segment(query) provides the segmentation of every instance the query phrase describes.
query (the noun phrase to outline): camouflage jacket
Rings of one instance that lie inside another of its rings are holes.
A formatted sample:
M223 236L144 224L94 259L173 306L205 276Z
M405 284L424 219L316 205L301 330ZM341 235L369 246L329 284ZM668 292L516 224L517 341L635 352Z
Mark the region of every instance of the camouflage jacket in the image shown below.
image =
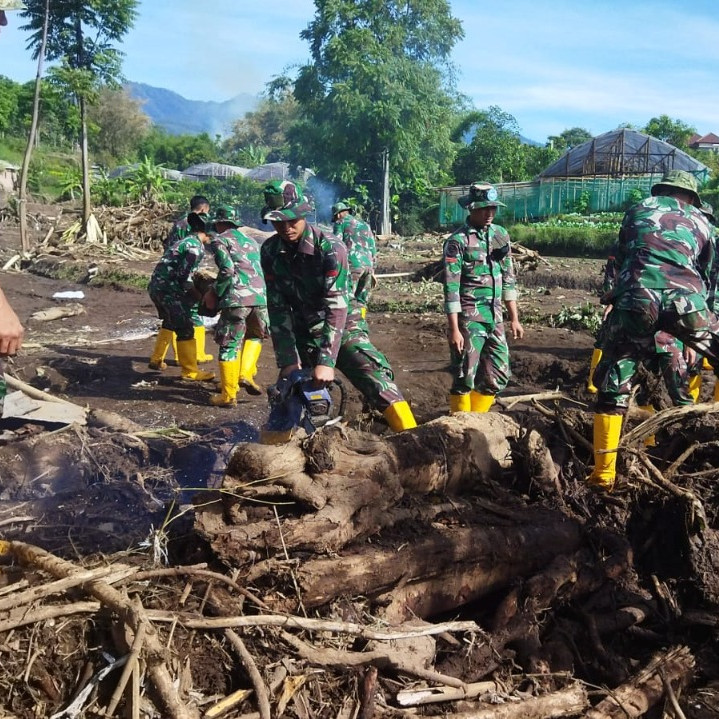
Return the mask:
M218 309L245 306L266 306L266 288L260 260L260 251L257 242L237 229L231 228L222 233L213 236L210 243L210 248L218 268L218 275L214 286L218 297Z
M715 314L719 308L717 305L717 282L719 278L719 229L715 226L711 227L712 233L711 240L714 252L712 264L710 269L709 282L709 287L708 306Z
M270 328L278 366L282 367L299 362L296 337L309 334L319 342L319 355L317 364L334 367L347 317L350 282L346 249L343 243L331 234L308 223L304 233L297 243L286 242L278 235L273 235L264 242L261 248L261 260L267 286L267 297Z
M464 320L494 324L503 322L502 301L517 300L516 280L512 259L509 233L501 226L492 224L485 230L478 230L466 224L445 241L443 250L444 272L444 309L446 314L460 314Z
M374 234L368 224L350 215L349 214L333 225L333 233L344 242L348 251L348 261L352 284L350 293L352 300L352 311L367 306L373 282L374 265L377 252Z
M185 237L173 243L166 248L162 257L154 269L149 285L149 293L175 297L182 297L193 288L193 275L199 268L205 253L203 243L196 234L190 234Z
M163 244L163 248L166 249L179 240L183 239L188 236L191 232L187 219L187 213L185 216L175 222Z
M695 207L671 197L658 196L647 198L631 208L625 213L613 255L617 268L613 290L602 300L609 304L622 293L634 289L681 290L706 296L710 280L709 276L714 254L711 225L705 216Z

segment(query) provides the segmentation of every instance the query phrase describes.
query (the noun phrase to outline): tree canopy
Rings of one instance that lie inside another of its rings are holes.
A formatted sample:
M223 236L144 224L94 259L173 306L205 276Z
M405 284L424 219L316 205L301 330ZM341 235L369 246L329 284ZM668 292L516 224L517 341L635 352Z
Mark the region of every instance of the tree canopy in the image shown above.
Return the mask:
M659 116L651 118L642 131L656 138L667 142L682 150L686 150L691 136L696 133L696 129L689 125L678 119L671 119L666 113Z
M351 194L358 185L370 184L370 190L375 199L379 199L383 151L389 151L391 187L394 193L423 193L430 185L446 181L455 149L450 137L457 104L452 93L450 50L463 35L460 21L452 17L448 0L418 0L411 2L392 0L316 0L316 17L300 35L310 43L312 63L302 66L294 83L294 95L299 105L300 119L288 130L293 162L313 167L322 175L340 184L345 194Z

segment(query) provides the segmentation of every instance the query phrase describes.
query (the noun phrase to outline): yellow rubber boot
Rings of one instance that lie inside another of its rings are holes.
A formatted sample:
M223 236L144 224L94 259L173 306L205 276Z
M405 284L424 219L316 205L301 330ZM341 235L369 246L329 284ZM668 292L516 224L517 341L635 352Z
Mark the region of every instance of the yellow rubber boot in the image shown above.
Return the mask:
M165 361L165 357L175 335L173 331L164 328L160 328L153 351L148 364L149 369L164 371L168 367Z
M194 337L196 344L196 354L198 363L208 362L213 360L215 356L206 353L205 349L206 333L206 329L204 325L194 327Z
M449 394L449 402L450 414L453 414L461 412L467 412L471 411L471 402L469 394Z
M622 421L622 415L594 414L593 442L595 465L592 473L588 479L589 484L602 488L608 491L612 491L616 478L616 471L617 449L621 433ZM601 450L614 450L605 453Z
M406 401L402 400L391 404L383 413L390 427L393 431L398 432L417 427L417 424L410 407Z
M711 371L713 368L709 361L706 357L703 357L702 364L702 369Z
M178 341L177 344L178 360L181 367L181 376L183 380L198 381L208 381L214 379L214 373L202 371L198 369L196 352L196 343L194 338L188 340Z
M484 413L489 411L494 402L495 396L482 394L471 390L470 395L471 412Z
M719 402L719 379L715 381L713 392L713 401L715 402Z
M596 367L600 361L602 356L602 350L595 348L592 353L590 364L589 374L587 384L587 391L595 395L598 391L597 387L594 385L593 380L594 371Z
M249 394L257 396L262 394L263 390L254 380L257 370L257 364L262 348L262 340L249 339L244 341L239 366L239 380L240 384Z
M210 404L214 406L221 406L228 407L237 405L237 395L239 387L239 359L227 361L219 361L220 377L220 394L214 394L210 396Z
M702 377L700 373L689 377L688 388L688 393L692 398L695 404L699 401L699 397L701 392L702 382Z
M656 440L655 435L648 435L644 440L644 445L647 447L652 447L656 446ZM643 405L639 408L651 414L655 414L656 412L655 408L651 405Z

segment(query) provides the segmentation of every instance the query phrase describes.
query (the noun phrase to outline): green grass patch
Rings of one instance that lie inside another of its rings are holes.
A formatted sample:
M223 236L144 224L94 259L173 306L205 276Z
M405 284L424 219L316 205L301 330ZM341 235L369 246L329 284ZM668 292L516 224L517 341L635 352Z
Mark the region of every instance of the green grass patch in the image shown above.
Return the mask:
M587 217L577 215L562 215L547 221L528 224L515 224L508 228L512 240L548 256L586 257L601 258L606 257L612 245L617 240L621 215L612 214Z
M89 284L96 287L110 286L115 289L139 291L147 291L150 277L143 273L124 270L108 269L102 269L90 280Z

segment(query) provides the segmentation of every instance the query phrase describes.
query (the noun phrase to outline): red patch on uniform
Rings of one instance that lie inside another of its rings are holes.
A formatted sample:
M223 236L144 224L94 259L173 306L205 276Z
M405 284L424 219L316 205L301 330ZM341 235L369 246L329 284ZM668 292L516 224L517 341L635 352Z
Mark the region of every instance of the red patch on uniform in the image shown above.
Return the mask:
M336 270L328 270L325 274L326 277L334 277L338 276L339 272Z

